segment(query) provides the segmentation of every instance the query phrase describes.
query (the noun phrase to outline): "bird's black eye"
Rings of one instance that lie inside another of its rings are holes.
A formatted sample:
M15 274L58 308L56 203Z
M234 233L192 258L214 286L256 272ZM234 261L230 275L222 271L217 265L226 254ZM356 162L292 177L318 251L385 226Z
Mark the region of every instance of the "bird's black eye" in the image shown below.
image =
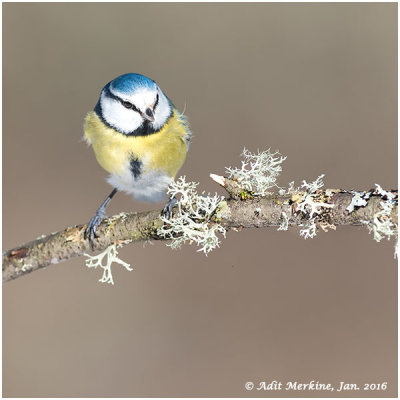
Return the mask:
M122 105L126 108L128 109L132 109L133 108L133 104L129 103L131 102L126 101L122 101Z
M155 110L158 104L159 100L159 95L157 92L156 100L153 107L153 112Z

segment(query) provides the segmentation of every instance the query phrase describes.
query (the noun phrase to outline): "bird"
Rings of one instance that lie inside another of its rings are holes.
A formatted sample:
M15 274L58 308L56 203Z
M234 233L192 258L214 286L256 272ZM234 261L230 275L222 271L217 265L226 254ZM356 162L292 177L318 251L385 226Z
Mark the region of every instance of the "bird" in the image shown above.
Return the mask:
M166 196L166 190L175 177L185 160L192 136L186 117L180 113L154 80L137 73L126 73L115 78L103 87L94 110L87 113L84 123L84 139L93 149L97 161L109 174L107 180L113 189L87 224L84 235L94 249L94 239L98 237L97 228L106 217L106 208L116 193L122 191L132 196L135 200L149 202L162 202ZM178 200L170 196L161 213L169 219Z

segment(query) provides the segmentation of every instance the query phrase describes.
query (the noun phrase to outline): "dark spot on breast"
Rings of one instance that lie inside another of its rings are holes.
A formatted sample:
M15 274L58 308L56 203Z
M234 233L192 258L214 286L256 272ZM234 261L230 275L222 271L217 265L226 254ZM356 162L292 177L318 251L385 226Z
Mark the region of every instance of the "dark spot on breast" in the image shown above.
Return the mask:
M131 155L130 165L130 169L134 177L136 178L140 176L142 167L142 162L141 162L136 158L132 156Z

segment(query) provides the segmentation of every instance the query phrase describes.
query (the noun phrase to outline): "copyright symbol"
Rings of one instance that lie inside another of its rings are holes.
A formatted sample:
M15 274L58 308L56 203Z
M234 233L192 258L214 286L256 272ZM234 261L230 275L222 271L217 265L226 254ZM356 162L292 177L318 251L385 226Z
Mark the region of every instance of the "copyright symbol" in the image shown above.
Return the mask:
M247 382L245 385L246 390L251 391L254 387L254 383L252 382Z

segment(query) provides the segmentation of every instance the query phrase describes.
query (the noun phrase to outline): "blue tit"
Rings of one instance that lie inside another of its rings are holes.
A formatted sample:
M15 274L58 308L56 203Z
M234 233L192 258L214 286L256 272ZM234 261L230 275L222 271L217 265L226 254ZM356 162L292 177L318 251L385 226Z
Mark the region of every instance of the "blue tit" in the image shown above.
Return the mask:
M116 78L104 86L94 110L86 115L84 127L84 138L88 144L92 146L98 163L109 173L108 182L114 189L98 209L88 225L84 236L89 239L92 248L97 227L106 216L105 209L117 191L124 191L140 201L157 202L163 201L167 187L175 177L185 160L191 137L187 121L154 81L142 75L134 73L127 73ZM169 216L176 201L170 198L162 212Z

